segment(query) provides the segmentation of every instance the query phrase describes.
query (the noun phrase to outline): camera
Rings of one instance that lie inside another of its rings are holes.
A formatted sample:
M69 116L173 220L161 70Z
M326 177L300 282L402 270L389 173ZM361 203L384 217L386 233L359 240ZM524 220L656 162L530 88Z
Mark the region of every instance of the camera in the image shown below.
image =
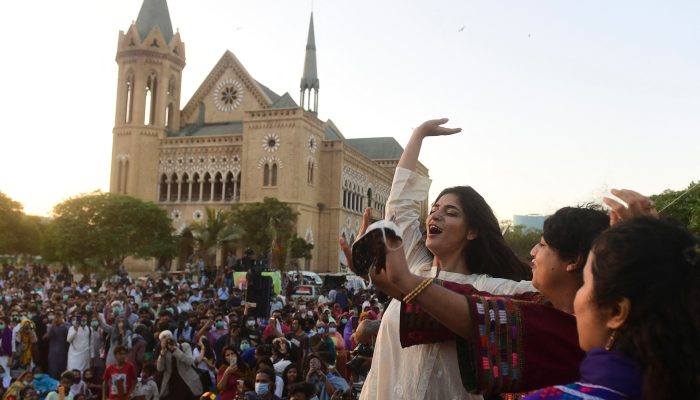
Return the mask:
M386 220L381 220L374 223L369 226L366 233L355 241L352 246L352 261L354 272L360 276L366 276L369 272L373 265L378 272L385 267L386 249L385 239L390 238L394 240L400 240L400 228L393 222Z
M374 350L373 346L371 346L364 344L360 344L350 352L352 359L348 362L346 364L347 369L356 374L360 374L362 371L360 369L364 362L364 358L372 358Z

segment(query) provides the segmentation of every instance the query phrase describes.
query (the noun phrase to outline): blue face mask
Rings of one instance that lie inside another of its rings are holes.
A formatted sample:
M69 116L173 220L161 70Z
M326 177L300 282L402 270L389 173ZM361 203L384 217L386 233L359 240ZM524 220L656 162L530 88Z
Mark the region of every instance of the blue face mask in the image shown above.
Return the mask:
M270 389L269 387L269 383L256 383L255 386L255 391L257 395L262 396L263 396L269 393Z
M251 346L247 343L241 343L240 345L240 349L241 351L245 351L249 349L250 347Z
M325 329L323 327L319 327L318 329L317 327L317 334L321 335L325 333Z

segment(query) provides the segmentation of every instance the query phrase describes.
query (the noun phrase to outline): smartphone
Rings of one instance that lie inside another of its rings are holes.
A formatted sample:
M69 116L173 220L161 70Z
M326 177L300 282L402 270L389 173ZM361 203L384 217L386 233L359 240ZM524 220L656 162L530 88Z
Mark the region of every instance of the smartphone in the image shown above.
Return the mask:
M385 267L385 255L386 250L385 239L401 240L399 226L388 220L380 220L370 225L365 233L352 244L352 261L354 272L360 276L367 276L373 266L378 272Z

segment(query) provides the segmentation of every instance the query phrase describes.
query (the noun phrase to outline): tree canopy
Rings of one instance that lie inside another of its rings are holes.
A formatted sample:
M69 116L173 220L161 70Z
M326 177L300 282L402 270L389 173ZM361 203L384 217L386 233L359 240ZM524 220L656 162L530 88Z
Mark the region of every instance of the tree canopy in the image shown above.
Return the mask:
M532 258L529 253L536 243L538 243L542 234L542 231L538 229L525 229L525 227L521 225L517 225L512 227L505 233L504 238L511 248L522 261L529 262Z
M245 248L250 248L259 256L265 257L269 255L275 240L274 257L276 266L285 265L285 253L284 246L292 235L295 229L298 213L294 212L288 205L274 198L265 197L263 202L240 204L233 205L231 211L231 222L241 228L241 235L239 243Z
M93 192L75 197L56 205L53 212L54 218L49 224L46 232L43 249L44 256L47 260L74 263L84 266L99 266L112 269L118 267L128 255L136 258L163 257L173 256L176 249L171 221L165 211L153 203L125 195L110 193Z
M0 191L0 254L30 254L35 255L39 254L43 225L40 217L26 215L23 211L23 206Z
M663 210L660 215L675 219L687 226L694 234L700 235L700 181L698 182L691 182L687 189L678 191L666 190L659 194L651 196L652 199L656 204L658 210Z
M206 207L206 221L193 224L189 227L195 243L196 253L206 259L210 265L215 265L217 251L226 244L234 241L240 237L241 231L239 227L233 224L230 218L230 213L222 210L218 210Z

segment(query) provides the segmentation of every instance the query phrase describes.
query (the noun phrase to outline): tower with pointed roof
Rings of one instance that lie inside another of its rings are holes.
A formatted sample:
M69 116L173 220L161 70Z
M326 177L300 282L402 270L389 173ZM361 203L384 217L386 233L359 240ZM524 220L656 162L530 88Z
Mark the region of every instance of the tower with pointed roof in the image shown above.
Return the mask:
M187 236L188 228L207 219L207 208L224 211L237 204L259 203L269 196L285 203L297 214L296 235L314 245L311 260L299 260L302 269L324 272L339 272L347 262L337 246L337 238L343 236L352 243L357 236L365 206L371 209L373 219L382 219L394 170L403 150L396 140L389 137L379 138L347 139L330 119L320 120L318 114L318 83L313 14L310 18L299 106L287 91L280 95L254 78L232 51L226 50L189 99L181 101L181 85L185 60L185 47L178 33L173 31L166 0L143 0L137 19L126 32L120 32L117 50L118 84L113 140L110 190L154 202L167 211L177 232ZM229 252L241 257L244 250L232 244L218 253L218 266ZM192 247L184 245L174 264L181 266L193 255ZM260 244L255 256L267 254L266 244ZM132 260L131 268L152 267L144 265ZM427 175L427 169L419 164L418 171ZM261 221L261 229L265 229L269 221ZM427 198L423 210L427 210Z
M156 197L159 144L168 132L179 128L180 90L182 79L182 71L185 65L185 49L179 33L174 33L166 0L144 0L136 21L132 23L126 32L120 31L119 35L116 58L118 66L118 85L113 140L110 191L127 194L153 201Z
M314 28L313 17L313 13L311 13L307 40L303 75L300 84L300 104L305 110L318 114L318 102L319 80L317 72L316 52ZM313 95L313 103L312 100L312 93Z

